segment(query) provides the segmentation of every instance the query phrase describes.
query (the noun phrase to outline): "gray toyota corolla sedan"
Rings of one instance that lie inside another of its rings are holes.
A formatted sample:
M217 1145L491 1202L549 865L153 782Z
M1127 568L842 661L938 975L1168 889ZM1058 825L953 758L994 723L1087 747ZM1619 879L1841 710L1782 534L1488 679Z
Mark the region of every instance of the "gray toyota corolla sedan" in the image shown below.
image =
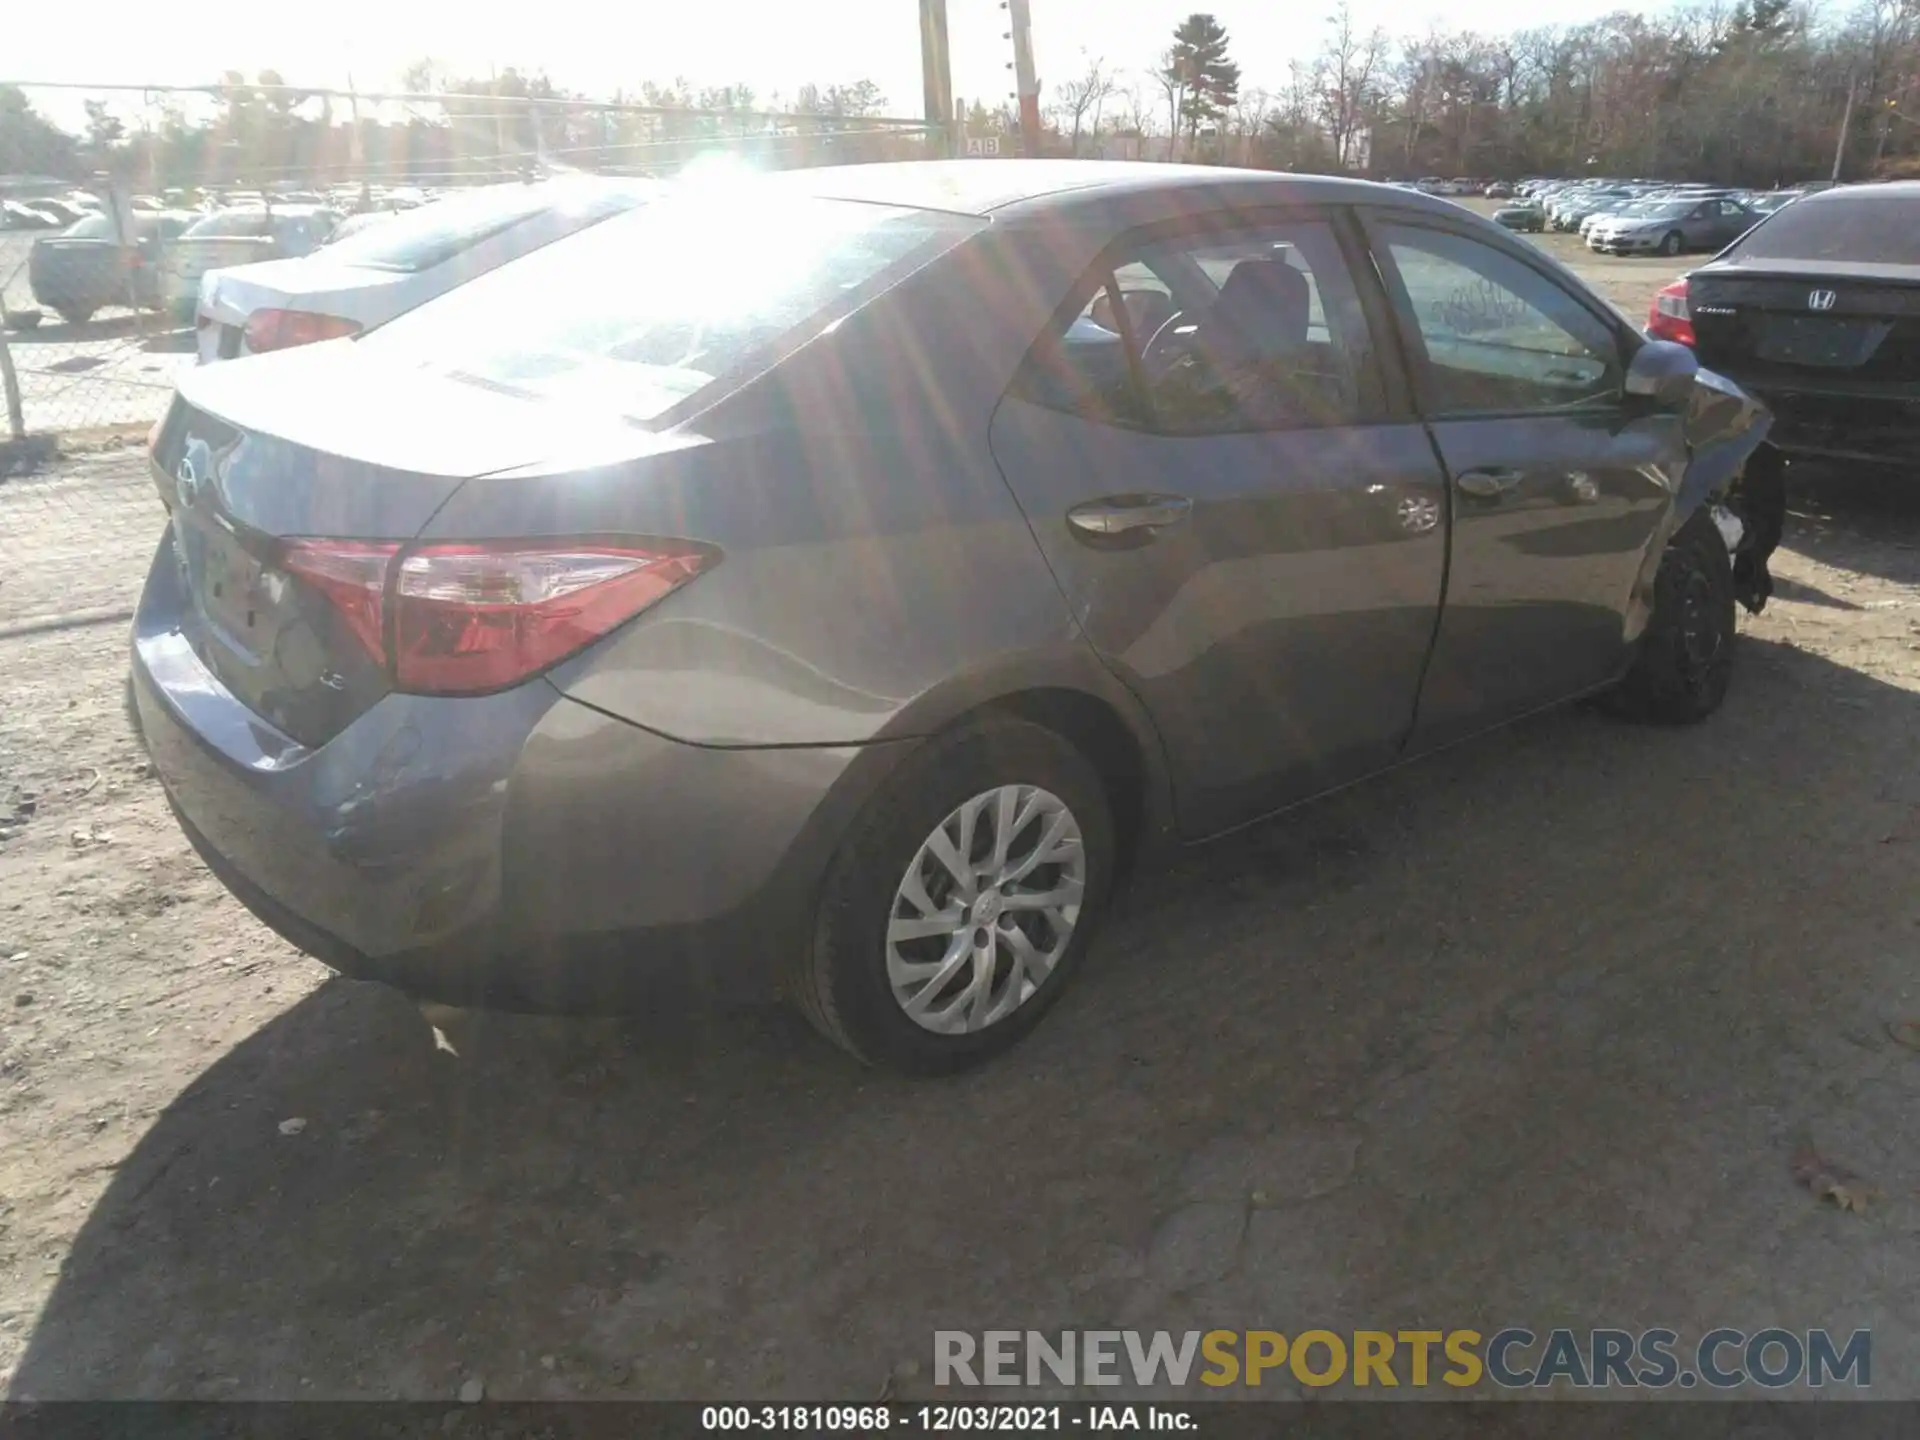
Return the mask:
M554 244L364 336L190 373L151 446L155 480L171 513L136 619L131 672L143 734L181 825L214 870L265 923L332 966L446 1003L573 1011L785 993L857 1057L915 1072L954 1070L1012 1045L1058 999L1126 869L1539 708L1591 694L1652 721L1699 721L1726 693L1738 603L1763 604L1783 503L1764 410L1675 345L1646 341L1551 259L1451 203L1368 183L1212 169L1066 162L950 162L795 172L694 189Z

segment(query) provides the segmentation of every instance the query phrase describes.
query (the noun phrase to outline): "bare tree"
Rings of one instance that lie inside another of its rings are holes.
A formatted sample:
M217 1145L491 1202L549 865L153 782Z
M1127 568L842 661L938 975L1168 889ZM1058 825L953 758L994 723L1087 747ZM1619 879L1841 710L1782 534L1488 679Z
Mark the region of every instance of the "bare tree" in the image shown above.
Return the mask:
M1098 139L1101 112L1107 100L1114 94L1117 84L1115 75L1103 57L1090 56L1083 48L1081 53L1082 71L1077 77L1058 86L1055 92L1056 109L1069 133L1070 154L1079 155L1082 136L1091 115L1093 137Z
M1344 170L1354 161L1354 142L1376 100L1380 74L1391 51L1385 32L1377 26L1361 35L1348 0L1343 0L1329 21L1330 32L1322 48L1323 87L1321 95L1321 112L1332 141L1335 163Z
M1160 62L1153 73L1165 101L1168 118L1168 137L1166 159L1171 162L1175 157L1183 120L1187 86L1175 53L1171 48L1162 54Z

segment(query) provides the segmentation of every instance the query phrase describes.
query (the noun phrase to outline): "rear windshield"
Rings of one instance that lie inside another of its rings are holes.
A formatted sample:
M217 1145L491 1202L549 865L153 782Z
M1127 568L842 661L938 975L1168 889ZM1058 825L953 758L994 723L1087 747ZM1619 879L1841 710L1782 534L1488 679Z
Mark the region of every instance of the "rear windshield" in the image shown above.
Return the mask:
M644 206L515 260L368 334L360 344L389 359L528 398L582 405L641 422L652 420L727 375L764 361L779 342L827 321L882 289L903 269L951 246L984 222L954 215L871 204L801 198L768 199L757 191L749 196L685 197Z
M228 211L207 216L189 225L180 238L255 237L269 234L270 221L266 212Z
M1767 260L1845 261L1859 263L1920 264L1920 196L1878 196L1860 195L1805 201L1780 208L1738 242L1728 258Z
M105 214L93 214L81 219L68 228L64 233L67 238L92 239L113 239L118 237L113 218Z
M430 203L393 217L387 222L329 246L329 253L341 263L394 272L413 273L434 267L548 210L567 204L577 204L598 219L632 203L610 191L570 194L547 186L515 185L487 189Z

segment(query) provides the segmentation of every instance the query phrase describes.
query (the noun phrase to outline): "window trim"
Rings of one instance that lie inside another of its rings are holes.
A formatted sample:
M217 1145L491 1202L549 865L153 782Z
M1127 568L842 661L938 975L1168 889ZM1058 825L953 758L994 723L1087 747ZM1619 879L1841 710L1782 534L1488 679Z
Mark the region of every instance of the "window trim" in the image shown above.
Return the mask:
M1625 408L1625 389L1612 401L1556 410L1504 408L1438 413L1430 361L1412 300L1380 228L1387 225L1432 232L1483 245L1527 269L1573 301L1615 339L1623 378L1643 340L1616 314L1570 286L1554 270L1501 233L1493 236L1430 214L1380 206L1358 207L1360 223L1389 302L1398 334L1400 352L1407 367L1415 405L1422 420L1429 424L1467 420L1545 418L1600 414Z
M1359 411L1342 425L1306 427L1317 430L1409 423L1411 406L1401 407L1401 354L1383 341L1369 293L1369 275L1357 262L1349 205L1292 205L1217 208L1138 226L1120 232L1103 247L1081 273L1022 357L1006 393L1022 400L1022 384L1033 368L1044 364L1046 349L1058 346L1068 328L1110 281L1116 310L1121 304L1116 272L1145 249L1174 242L1202 243L1213 236L1223 240L1253 231L1289 225L1319 224L1330 233L1358 302L1368 346L1364 359L1372 374L1372 385L1365 374L1355 374ZM1270 429L1257 428L1196 432L1165 428L1161 423L1144 380L1141 348L1124 333L1132 401L1144 424L1115 415L1096 417L1067 410L1090 423L1171 440L1306 433L1302 428Z

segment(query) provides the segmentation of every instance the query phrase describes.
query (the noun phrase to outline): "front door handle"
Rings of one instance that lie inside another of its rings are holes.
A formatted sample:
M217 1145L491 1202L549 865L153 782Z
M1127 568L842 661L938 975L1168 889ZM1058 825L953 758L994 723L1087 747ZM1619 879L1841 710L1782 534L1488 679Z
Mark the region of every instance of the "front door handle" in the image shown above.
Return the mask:
M1462 472L1457 479L1458 488L1465 494L1481 498L1496 498L1515 489L1524 477L1524 471L1502 467L1486 467Z
M1123 495L1106 497L1079 505L1068 512L1067 523L1085 535L1095 537L1114 537L1142 531L1152 531L1184 521L1191 512L1192 502L1185 497L1166 495Z

